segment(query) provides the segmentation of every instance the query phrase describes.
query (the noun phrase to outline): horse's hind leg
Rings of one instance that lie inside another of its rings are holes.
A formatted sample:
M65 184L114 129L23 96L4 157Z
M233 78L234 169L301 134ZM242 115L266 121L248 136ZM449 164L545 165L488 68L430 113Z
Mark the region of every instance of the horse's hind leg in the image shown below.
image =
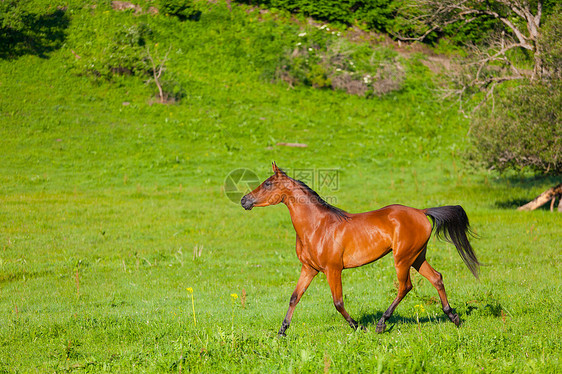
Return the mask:
M396 266L397 275L399 283L399 288L397 296L390 306L383 314L376 327L376 332L381 333L385 331L386 327L385 323L391 316L398 305L401 301L407 294L412 288L409 271L410 266L409 264L406 266Z
M437 289L442 305L443 311L456 326L460 326L460 319L458 314L454 313L452 308L450 307L445 290L443 282L442 275L430 266L427 261L424 260L419 267L415 266L419 273L429 280L432 285Z

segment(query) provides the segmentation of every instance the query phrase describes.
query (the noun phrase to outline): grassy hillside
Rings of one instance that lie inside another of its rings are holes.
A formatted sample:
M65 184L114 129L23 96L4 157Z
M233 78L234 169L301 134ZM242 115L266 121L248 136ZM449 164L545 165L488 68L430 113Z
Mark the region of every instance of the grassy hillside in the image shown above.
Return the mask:
M513 210L519 201L532 198L553 182L545 179L500 176L481 170L470 170L461 159L470 122L457 113L454 103L442 102L433 91L439 78L423 65L424 55L400 54L391 48L373 44L373 54L397 59L406 71L401 89L384 96L360 97L343 92L272 81L279 63L301 40L300 34L316 35L316 28L301 21L288 22L285 16L218 4L202 4L199 21L184 21L155 14L114 11L106 1L93 6L71 1L63 11L68 20L62 42L43 55L30 51L0 60L0 336L0 370L5 372L56 371L125 372L330 372L455 372L555 372L561 370L560 279L560 217L545 210L526 214ZM369 330L353 333L333 306L324 275L316 278L298 306L286 339L275 338L301 267L294 253L294 233L285 206L245 211L225 197L223 184L230 170L247 167L265 180L273 160L291 173L298 169L337 169L339 180L337 188L322 187L317 191L341 208L355 213L397 203L418 207L463 204L480 238L473 243L483 266L480 282L474 279L450 245L431 241L428 261L443 274L450 300L465 322L459 329L445 319L432 285L414 273L414 289L397 309L386 334L375 334L375 323L397 294L392 256L365 267L344 272L345 308ZM146 43L161 56L170 48L168 76L181 99L173 104L155 104L155 87L142 74L100 76L87 69L86 61L102 72L119 29L137 30L141 22L151 30ZM305 142L306 148L279 147L278 142Z

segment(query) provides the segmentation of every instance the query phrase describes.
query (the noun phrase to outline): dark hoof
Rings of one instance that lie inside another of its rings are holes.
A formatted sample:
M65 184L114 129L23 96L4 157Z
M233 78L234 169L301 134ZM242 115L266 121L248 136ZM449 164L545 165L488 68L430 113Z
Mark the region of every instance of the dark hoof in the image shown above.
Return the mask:
M286 337L286 333L284 332L279 331L278 335L276 335L280 338L282 338Z
M358 327L360 327L358 323L354 320L352 318L349 322L348 320L349 325L352 329L357 330Z
M386 324L377 324L376 328L376 332L378 333L382 333L384 332L386 328Z
M459 318L458 314L454 314L451 319L451 320L457 327L460 326L461 322L460 317Z
M363 332L367 332L367 328L365 326L361 325L359 327Z

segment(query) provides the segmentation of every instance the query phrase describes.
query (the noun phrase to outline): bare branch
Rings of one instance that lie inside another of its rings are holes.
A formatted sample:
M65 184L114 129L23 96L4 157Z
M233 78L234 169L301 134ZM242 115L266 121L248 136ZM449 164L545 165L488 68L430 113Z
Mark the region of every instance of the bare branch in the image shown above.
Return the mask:
M147 47L147 56L152 65L153 78L156 85L159 91L160 103L164 103L165 99L163 89L160 80L162 74L165 69L165 64L168 60L168 56L171 49L171 46L168 50L164 58L159 61L158 67L151 54L148 45Z
M535 17L535 24L538 26L536 27L540 27L541 20L542 14L542 1L538 1L537 8L537 13Z
M477 8L483 2L475 2L464 0L448 0L443 1L435 0L418 0L418 8L425 14L414 20L426 23L429 27L423 34L418 37L412 37L408 38L394 35L401 40L422 40L435 30L442 29L450 24L462 21L466 23L469 23L483 16L488 16L496 18L511 30L516 36L523 48L533 50L533 44L528 42L529 37L518 28L510 19L509 14L503 15L492 9L487 4L485 9ZM496 0L496 3L501 4L516 14L526 22L532 40L535 40L535 29L538 24L528 7L521 5L518 1L502 0Z
M467 24L483 18L491 18L496 20L504 29L501 34L490 36L484 46L480 47L473 46L470 57L459 64L460 70L450 72L457 77L450 77L457 88L444 92L445 96L456 95L460 97L480 92L484 94L484 100L476 106L476 110L487 101L491 101L493 106L495 88L503 82L527 78L538 79L547 74L542 67L542 59L539 41L539 27L542 14L542 0L538 0L537 8L532 12L529 1L523 0L413 0L414 11L409 13L419 14L413 20L415 27L419 29L421 24L426 26L418 37L406 37L396 36L399 40L410 41L419 41L424 39L432 32L443 29L452 24ZM531 51L534 56L534 68L532 72L519 69L510 56L508 52L517 49L523 49Z

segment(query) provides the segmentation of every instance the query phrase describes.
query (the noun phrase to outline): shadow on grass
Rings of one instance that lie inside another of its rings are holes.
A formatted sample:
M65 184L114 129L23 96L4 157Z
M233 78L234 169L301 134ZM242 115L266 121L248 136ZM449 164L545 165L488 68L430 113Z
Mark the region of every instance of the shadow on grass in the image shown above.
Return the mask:
M410 324L418 324L418 319L414 316L403 316L398 313L394 313L390 319L386 321L387 327L386 332L391 331L395 324L399 323ZM374 328L382 316L382 312L373 314L371 313L363 315L358 320L359 324L368 328ZM434 318L429 318L427 315L419 317L419 323L422 324L433 322L444 323L449 321L448 317L443 314Z
M512 173L508 175L502 175L498 178L493 180L493 184L498 185L506 185L510 187L513 187L526 189L549 186L544 189L549 188L558 184L562 181L562 176L542 175L527 175Z
M503 176L494 181L494 185L502 185L516 189L529 191L525 197L521 197L521 191L517 192L518 197L512 197L495 201L494 206L495 208L512 210L526 204L536 198L541 193L557 185L562 182L562 177L537 175L526 175L528 176L513 174L515 175ZM539 210L550 210L550 204L546 204L536 209Z
M533 197L528 199L511 199L499 201L496 201L494 205L495 208L513 210L517 209L517 208L526 204L533 200L536 196ZM550 204L548 203L546 204L545 204L540 207L536 208L536 210L550 210Z
M70 21L65 9L59 9L47 14L34 14L25 12L17 16L17 19L12 22L18 26L0 26L0 59L13 59L25 55L35 55L43 58L47 58L47 54L60 48L63 44L66 38L66 29L68 28Z

